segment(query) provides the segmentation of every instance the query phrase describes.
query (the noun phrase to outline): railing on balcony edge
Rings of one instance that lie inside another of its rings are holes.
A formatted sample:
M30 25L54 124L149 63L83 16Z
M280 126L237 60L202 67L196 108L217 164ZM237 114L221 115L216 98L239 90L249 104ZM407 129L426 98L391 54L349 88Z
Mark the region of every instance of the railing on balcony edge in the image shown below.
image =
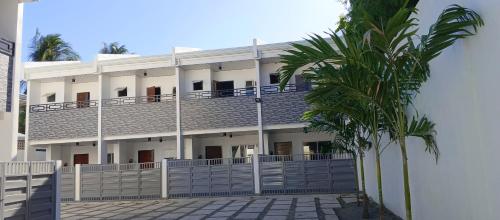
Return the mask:
M241 88L224 90L204 91L197 91L188 93L185 97L187 99L206 99L219 98L228 97L249 96L255 96L257 91L256 87L248 87L246 88Z
M269 94L286 93L297 92L310 91L311 89L311 85L307 83L305 84L300 85L292 84L287 84L282 91L280 90L279 85L274 85L262 86L261 89L261 94L266 95L264 94Z
M162 95L149 96L129 97L122 97L110 99L103 99L102 101L102 105L105 106L125 105L138 104L146 103L163 102L175 101L177 97L173 94L164 94Z
M90 100L88 101L67 102L57 103L50 103L44 104L30 105L30 112L44 112L55 111L73 109L81 108L98 107L98 103L100 103L96 100Z
M4 54L8 56L12 56L14 55L14 51L15 43L7 40L0 37L0 53Z

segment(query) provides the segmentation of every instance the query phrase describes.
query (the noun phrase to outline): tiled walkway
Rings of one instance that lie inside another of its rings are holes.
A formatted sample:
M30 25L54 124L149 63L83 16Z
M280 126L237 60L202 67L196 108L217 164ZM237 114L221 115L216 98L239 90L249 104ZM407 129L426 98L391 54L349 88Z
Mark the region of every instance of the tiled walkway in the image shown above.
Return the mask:
M62 219L175 219L254 219L270 219L274 220L295 219L322 219L326 220L333 219L338 219L333 208L340 206L336 199L337 195L331 194L324 194L320 195L306 195L243 197L211 198L182 199L139 201L94 202L70 203L62 204L62 211L61 215Z

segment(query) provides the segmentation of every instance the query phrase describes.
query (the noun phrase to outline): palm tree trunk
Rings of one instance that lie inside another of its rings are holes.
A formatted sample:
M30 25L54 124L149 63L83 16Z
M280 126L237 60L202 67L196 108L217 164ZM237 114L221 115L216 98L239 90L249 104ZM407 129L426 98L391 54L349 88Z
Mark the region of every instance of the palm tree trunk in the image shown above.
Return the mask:
M406 145L405 138L406 137L400 137L400 144L402 156L403 173L404 183L405 204L406 212L406 219L408 220L412 220L412 219L411 198L409 178L408 162Z
M376 152L376 167L377 183L378 187L379 205L379 213L380 219L383 219L384 213L384 206L383 197L382 182L381 171L380 154L379 147L375 147Z
M359 191L360 193L359 185L358 168L358 164L356 160L356 154L353 154L353 158L355 170L355 176L356 192L356 199L357 205L359 208L360 204L360 200Z
M360 151L359 155L360 161L360 168L361 180L363 195L363 210L362 217L365 218L369 218L368 205L368 199L366 191L365 182L364 163L363 155Z

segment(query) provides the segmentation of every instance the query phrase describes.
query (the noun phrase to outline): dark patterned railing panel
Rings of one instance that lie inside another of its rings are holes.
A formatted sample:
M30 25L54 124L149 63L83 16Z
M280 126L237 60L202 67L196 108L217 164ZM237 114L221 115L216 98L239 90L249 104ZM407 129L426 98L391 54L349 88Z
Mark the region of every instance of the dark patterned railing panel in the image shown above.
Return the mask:
M256 87L249 87L245 88L241 88L226 90L203 91L196 92L192 92L188 93L185 97L187 99L202 99L221 98L225 97L246 96L255 96L257 91Z
M100 103L96 100L90 100L88 101L69 102L55 103L42 104L34 105L30 105L30 112L42 112L55 111L73 109L79 108L98 107L98 103Z
M292 84L287 84L282 91L280 90L279 85L274 85L262 86L261 89L261 94L265 95L266 94L286 93L293 92L297 92L310 91L311 89L311 85L309 84L298 85Z
M138 104L149 103L160 102L164 102L175 101L177 97L173 94L164 94L162 95L150 96L130 97L122 97L110 99L106 99L102 100L102 105L105 106L125 105Z
M9 56L13 56L14 54L15 43L2 38L0 38L0 53L2 53Z

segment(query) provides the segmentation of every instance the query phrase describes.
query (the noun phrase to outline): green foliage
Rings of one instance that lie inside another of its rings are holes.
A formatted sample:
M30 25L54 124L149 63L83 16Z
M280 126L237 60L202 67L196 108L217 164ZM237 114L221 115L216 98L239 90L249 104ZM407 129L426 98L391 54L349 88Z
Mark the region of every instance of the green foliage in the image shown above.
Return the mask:
M29 59L33 61L74 61L80 59L79 55L74 51L70 44L66 42L62 39L60 34L55 34L41 35L39 31L37 30L35 35L30 46L31 52L29 55Z
M104 54L125 54L129 53L129 52L125 45L121 45L117 42L113 42L109 44L105 43L103 43L103 49L102 47L99 53Z

